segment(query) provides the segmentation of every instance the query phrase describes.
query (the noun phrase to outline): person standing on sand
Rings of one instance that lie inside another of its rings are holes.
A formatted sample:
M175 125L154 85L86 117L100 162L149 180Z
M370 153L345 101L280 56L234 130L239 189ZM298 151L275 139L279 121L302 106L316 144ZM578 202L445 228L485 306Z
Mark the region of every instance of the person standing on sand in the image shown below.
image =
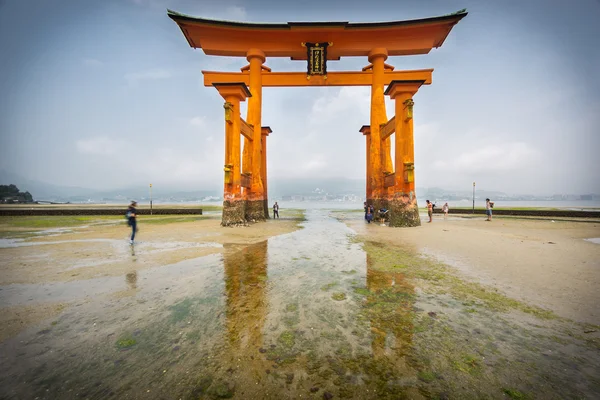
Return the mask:
M279 206L277 202L275 202L273 206L273 211L274 217L272 218L276 219L275 218L279 219Z
M443 205L442 210L444 214L444 219L447 219L448 214L449 210L449 207L447 202Z
M132 229L131 237L130 238L129 243L133 246L134 242L135 235L138 229L137 228L137 211L135 207L137 206L137 202L136 201L132 201L128 208L126 215L126 216L128 220L128 224Z
M373 219L374 209L375 208L371 205L368 205L367 209L367 213L366 218L367 222L370 224Z
M489 198L486 198L486 213L487 217L486 221L491 221L492 219L492 209L494 205L494 202L491 202Z
M431 200L426 200L427 208L429 219L428 223L431 223L432 221L433 208L433 204L429 201Z

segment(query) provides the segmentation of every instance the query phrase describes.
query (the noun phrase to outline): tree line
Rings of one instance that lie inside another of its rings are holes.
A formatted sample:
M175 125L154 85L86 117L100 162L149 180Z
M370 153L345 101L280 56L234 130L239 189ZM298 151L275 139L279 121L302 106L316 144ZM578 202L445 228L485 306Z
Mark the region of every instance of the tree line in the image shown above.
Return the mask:
M28 191L24 192L20 192L17 186L13 184L7 185L0 185L0 203L14 204L15 203L29 203L33 202L33 197Z

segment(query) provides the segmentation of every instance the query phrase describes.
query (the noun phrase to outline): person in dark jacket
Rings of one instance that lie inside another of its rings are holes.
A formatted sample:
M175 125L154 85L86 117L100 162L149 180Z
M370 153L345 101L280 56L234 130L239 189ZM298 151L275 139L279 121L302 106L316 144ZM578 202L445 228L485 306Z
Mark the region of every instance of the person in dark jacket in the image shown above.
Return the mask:
M137 231L137 211L135 207L137 206L137 202L136 201L132 201L128 208L127 213L126 215L128 220L128 224L132 229L132 231L129 243L132 245L134 244L135 235Z
M374 208L372 205L368 205L367 214L367 219L366 217L368 224L369 222L370 224L374 217Z

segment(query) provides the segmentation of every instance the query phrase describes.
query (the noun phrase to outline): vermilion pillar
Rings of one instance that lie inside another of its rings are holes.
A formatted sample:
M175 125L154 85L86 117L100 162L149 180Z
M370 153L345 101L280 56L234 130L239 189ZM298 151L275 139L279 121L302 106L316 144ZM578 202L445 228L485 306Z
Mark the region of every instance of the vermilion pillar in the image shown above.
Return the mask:
M244 83L215 83L214 86L225 100L224 108L225 110L225 137L224 196L222 220L221 225L226 226L245 223L245 203L241 189L240 133L241 127L240 102L251 96L250 91Z
M414 157L413 112L413 102L412 98L425 81L417 81L408 80L404 81L392 81L384 94L391 96L395 103L395 179L394 192L388 202L390 213L390 226L403 227L420 226L420 220L415 190Z
M263 194L264 202L263 200L264 208L265 218L269 218L268 190L267 169L267 138L272 131L269 126L263 126L261 129L261 177L263 185Z
M249 62L249 75L250 92L253 94L248 103L247 123L253 126L254 133L252 142L245 140L244 144L244 164L247 163L248 153L251 153L249 169L244 165L244 172L251 172L251 186L246 198L246 219L250 221L265 220L264 205L264 190L262 180L261 168L262 164L261 159L261 119L262 97L262 66L265 60L265 55L260 49L250 49L247 53L247 59Z
M385 163L385 156L381 138L380 125L387 123L387 118L385 110L384 85L384 73L385 67L384 63L388 55L386 48L375 48L368 54L368 59L372 64L371 107L370 125L371 137L370 146L371 184L372 194L366 201L377 209L386 206L383 174Z
M390 173L394 172L394 164L391 155L391 137L389 136L382 141L382 145L383 169L384 173ZM385 122L387 122L387 116L385 103L385 99L384 97L383 108L383 115L385 118ZM394 67L385 63L384 64L384 70L386 71L388 70L393 71Z
M370 153L371 145L371 131L369 125L363 125L359 131L365 136L366 140L366 197L367 201L373 198L372 189L372 170Z

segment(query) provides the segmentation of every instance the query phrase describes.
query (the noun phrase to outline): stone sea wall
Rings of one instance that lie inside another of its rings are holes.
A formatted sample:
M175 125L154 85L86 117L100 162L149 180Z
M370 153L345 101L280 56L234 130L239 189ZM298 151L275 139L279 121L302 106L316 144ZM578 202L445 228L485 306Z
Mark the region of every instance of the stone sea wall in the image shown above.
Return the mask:
M104 208L106 209L97 208L93 209L89 208L46 208L9 208L11 209L0 208L0 216L60 216L79 215L83 216L90 215L125 215L127 209L127 205L123 208ZM152 210L152 215L202 215L202 208L161 208ZM150 215L150 210L137 208L138 215Z
M492 212L494 216L500 215L507 216L521 216L544 217L559 217L582 218L600 218L600 211L566 210L535 210L501 209L493 209ZM464 215L473 214L472 209L450 209L448 214L459 214ZM487 214L485 209L475 209L474 214L483 215ZM443 214L441 207L436 207L433 214Z

